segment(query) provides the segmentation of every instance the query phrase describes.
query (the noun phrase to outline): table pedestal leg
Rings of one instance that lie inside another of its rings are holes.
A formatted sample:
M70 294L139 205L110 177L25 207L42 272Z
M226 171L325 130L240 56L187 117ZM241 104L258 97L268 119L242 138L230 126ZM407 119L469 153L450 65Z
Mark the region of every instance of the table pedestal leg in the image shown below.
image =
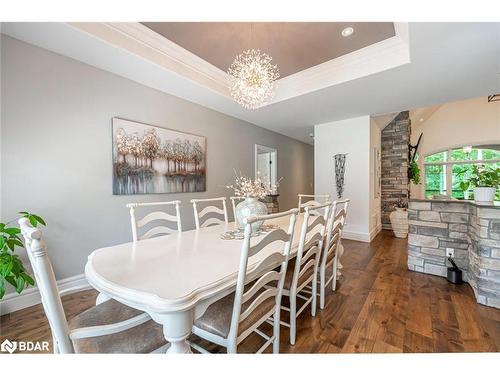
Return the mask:
M166 314L150 314L155 321L163 325L163 331L165 338L170 344L170 346L167 351L167 354L185 354L192 353L190 346L186 340L191 333L194 319L194 314L192 310L185 311Z

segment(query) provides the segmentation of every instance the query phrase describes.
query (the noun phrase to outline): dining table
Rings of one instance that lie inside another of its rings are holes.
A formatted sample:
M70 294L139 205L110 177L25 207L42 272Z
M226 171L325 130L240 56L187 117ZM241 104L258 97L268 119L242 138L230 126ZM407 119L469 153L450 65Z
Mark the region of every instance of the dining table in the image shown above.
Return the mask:
M202 315L210 304L235 291L243 239L225 239L223 234L236 228L234 222L201 228L102 248L95 250L89 255L85 268L85 274L90 285L103 294L128 306L148 313L154 321L162 325L165 338L170 344L166 353L190 353L191 349L187 339L191 332L194 320ZM278 240L248 260L248 270L256 266L259 261L276 251L283 251L284 243ZM293 258L297 251L304 214L299 214L296 221L290 254ZM287 232L289 225L289 216L266 221L265 225L283 228ZM251 244L259 242L264 235L252 237ZM319 230L317 226L309 235L313 235L315 230Z

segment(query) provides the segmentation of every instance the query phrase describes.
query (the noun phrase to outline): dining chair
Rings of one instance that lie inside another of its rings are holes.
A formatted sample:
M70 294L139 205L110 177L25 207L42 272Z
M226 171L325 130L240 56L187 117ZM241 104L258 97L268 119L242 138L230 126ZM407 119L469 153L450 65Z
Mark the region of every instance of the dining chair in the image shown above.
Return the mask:
M25 245L41 297L41 301L52 332L54 353L135 353L166 352L167 344L164 338L162 326L152 321L148 314L124 305L111 299L93 307L77 315L68 322L66 317L50 259L47 253L47 248L40 229L34 228L26 218L20 218L19 224L25 241Z
M252 215L244 220L244 238L241 250L240 260L236 286L236 291L210 305L202 316L195 320L192 330L193 334L213 343L226 347L228 353L236 353L238 344L254 332L266 340L264 344L258 349L257 353L262 353L269 345L273 343L273 353L279 353L280 315L280 308L283 286L294 230L297 213L297 208L286 212L260 216ZM259 241L252 243L258 238L252 238L252 223L279 218L289 218L288 231L278 228L261 237ZM268 336L258 328L272 317L273 330L272 336ZM199 345L191 344L193 348L203 353L209 353ZM257 259L256 264L247 269L250 257ZM279 243L284 244L282 249Z
M299 213L301 213L305 207L316 205L320 205L325 203L330 200L330 195L328 194L315 194L311 195L305 194L298 194L298 207ZM324 214L316 210L310 211L311 216L321 216ZM310 199L309 200L302 204L303 198L308 199Z
M177 199L176 201L162 202L136 203L130 203L125 206L130 210L132 232L133 242L134 241L150 238L159 235L166 235L182 231L182 227L180 213L180 207L181 201ZM163 211L155 211L148 214L141 219L137 221L135 210L140 207L162 207L164 206L168 207L171 206L175 206L175 216ZM148 230L147 232L142 235L138 236L138 230L152 222L156 222L161 221L169 223L175 223L176 228L174 229L165 225L157 225Z
M336 213L342 213L339 218L342 222L342 230L343 230L345 223L350 202L349 198L343 200L337 201L336 208ZM336 280L338 280L341 275L341 271L340 271L343 267L340 260L344 252L344 247L342 243L342 235L340 241L338 248L337 255L336 277L333 283L333 290L337 289L336 288Z
M288 296L289 300L289 307L282 305L282 309L289 312L289 322L280 321L282 325L289 327L290 331L290 344L294 346L296 339L296 318L307 306L311 305L311 315L315 317L316 311L317 289L317 274L321 251L324 242L327 223L332 203L328 202L318 206L309 206L304 208L305 212L302 224L297 253L295 258L289 261L285 278L283 290L283 295ZM317 216L311 215L311 211L321 209L325 212L322 216ZM297 298L305 301L297 311Z
M326 232L326 237L322 251L319 267L320 301L320 308L323 309L325 304L326 290L326 285L330 282L332 282L332 290L335 291L337 278L337 264L339 256L339 248L341 245L341 237L350 200L348 199L338 201L334 201L332 207L330 216L328 220ZM327 278L327 271L331 268L332 274Z
M239 196L234 196L230 197L230 198L232 206L233 212L234 221L236 222L236 208L237 202L238 202L245 199L245 197Z
M226 224L228 223L228 217L225 196L220 198L196 199L192 199L191 202L193 206L196 228L197 229L213 225ZM212 204L204 207L199 213L198 211L198 203L206 204L207 203L218 203L222 201L222 209ZM224 220L218 217L214 217L214 215L223 215Z

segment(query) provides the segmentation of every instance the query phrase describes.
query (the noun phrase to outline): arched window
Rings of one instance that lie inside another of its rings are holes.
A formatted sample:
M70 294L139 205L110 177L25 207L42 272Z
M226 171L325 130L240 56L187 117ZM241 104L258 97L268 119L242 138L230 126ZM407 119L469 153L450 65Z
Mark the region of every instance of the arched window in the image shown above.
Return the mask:
M465 194L460 187L460 182L467 178L467 174L471 171L473 165L479 165L479 164L496 168L500 167L500 145L481 145L479 146L465 146L461 148L450 149L435 153L424 157L425 193L425 198L431 198L436 196L443 195L459 199L473 199L473 191L471 187ZM497 191L496 200L500 200L500 191Z

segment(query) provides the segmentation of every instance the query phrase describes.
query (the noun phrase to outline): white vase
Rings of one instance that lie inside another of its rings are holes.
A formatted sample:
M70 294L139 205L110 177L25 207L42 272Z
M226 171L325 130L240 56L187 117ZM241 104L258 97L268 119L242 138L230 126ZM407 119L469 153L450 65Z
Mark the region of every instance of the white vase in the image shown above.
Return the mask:
M475 201L480 202L493 202L495 196L496 190L496 188L492 187L478 187L474 188L474 197Z
M244 225L243 222L245 218L251 215L267 215L267 206L256 198L249 197L239 203L236 207L236 218L238 225L240 229L244 229ZM259 221L252 224L252 229L254 232L258 230L262 224L262 221Z
M395 211L391 212L390 219L393 231L396 237L401 238L406 238L408 234L408 213L406 208L402 208L396 207Z

